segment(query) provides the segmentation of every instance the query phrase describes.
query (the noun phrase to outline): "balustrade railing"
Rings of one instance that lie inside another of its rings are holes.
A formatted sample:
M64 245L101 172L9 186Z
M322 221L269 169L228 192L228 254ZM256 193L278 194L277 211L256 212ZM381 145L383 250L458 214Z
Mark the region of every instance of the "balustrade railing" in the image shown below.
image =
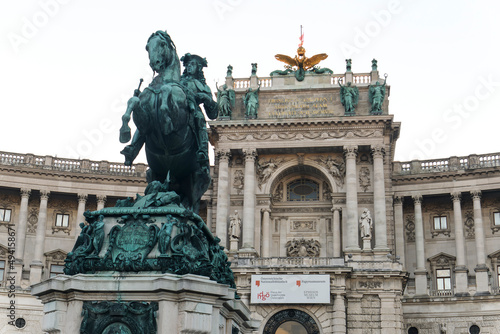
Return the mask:
M500 153L493 153L489 154L478 155L474 154L462 157L452 157L445 159L419 160L400 162L394 162L393 167L394 175L408 175L426 173L433 173L454 171L463 170L470 170L484 168L500 167Z
M0 152L0 165L20 166L39 169L54 170L78 173L90 173L114 175L135 176L144 177L147 169L147 165L142 163L134 165L130 167L120 163L112 163L105 161L93 161L85 159L74 159L58 158L50 156L38 156L31 154L21 154L5 152Z
M453 290L449 289L450 290L432 290L429 292L430 296L437 297L450 297L454 295Z

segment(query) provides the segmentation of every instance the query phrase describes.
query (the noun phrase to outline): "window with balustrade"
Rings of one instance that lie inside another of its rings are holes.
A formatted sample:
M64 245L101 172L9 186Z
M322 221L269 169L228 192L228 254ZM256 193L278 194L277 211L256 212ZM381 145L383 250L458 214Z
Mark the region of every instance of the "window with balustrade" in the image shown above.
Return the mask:
M438 296L452 296L453 294L454 279L453 274L453 269L455 265L455 257L444 253L440 253L428 259L430 263L433 283L431 287L431 295Z
M0 208L0 222L5 223L10 223L12 218L12 210L7 208Z
M491 214L491 225L492 233L494 233L500 231L500 210L495 209Z
M45 279L53 277L59 274L63 274L64 266L64 262L67 256L67 253L59 249L52 251L44 254L46 259L45 268L49 269L44 271L44 275Z
M435 214L431 215L431 231L432 237L434 237L440 234L442 234L446 236L450 236L450 229L448 221L448 217L446 214L438 213L440 214Z
M52 227L53 233L55 233L61 231L67 233L68 235L70 234L71 226L70 221L71 223L71 213L67 212L55 212L54 215L54 223Z

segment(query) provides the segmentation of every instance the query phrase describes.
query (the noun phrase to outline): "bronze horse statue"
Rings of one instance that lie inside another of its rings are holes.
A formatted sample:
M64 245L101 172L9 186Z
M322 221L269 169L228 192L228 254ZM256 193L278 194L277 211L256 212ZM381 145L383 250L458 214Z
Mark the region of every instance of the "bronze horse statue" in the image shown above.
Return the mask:
M137 128L131 143L121 152L125 157L125 164L130 166L144 144L149 168L147 178L148 183L158 181L165 184L169 191L174 191L180 196L181 202L185 207L198 212L200 199L208 188L210 181L208 160L200 160L199 151L208 151L201 145L208 145L199 140L196 134L197 128L195 114L200 108L196 101L194 93L180 83L181 76L179 59L176 48L169 35L163 31L158 31L151 35L147 42L146 49L149 55L150 66L157 75L153 79L150 85L140 92L140 87L135 90L133 97L129 99L126 112L122 117L123 124L120 130L120 143L127 143L131 137L131 131L128 125L131 115Z

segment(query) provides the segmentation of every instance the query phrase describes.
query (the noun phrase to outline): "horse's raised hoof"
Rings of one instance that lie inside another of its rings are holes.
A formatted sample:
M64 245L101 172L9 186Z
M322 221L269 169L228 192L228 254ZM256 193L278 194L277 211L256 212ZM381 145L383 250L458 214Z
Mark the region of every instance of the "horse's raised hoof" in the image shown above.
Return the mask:
M120 143L126 143L130 141L131 137L131 131L129 127L127 126L122 126L122 127L120 130L120 138L119 136Z

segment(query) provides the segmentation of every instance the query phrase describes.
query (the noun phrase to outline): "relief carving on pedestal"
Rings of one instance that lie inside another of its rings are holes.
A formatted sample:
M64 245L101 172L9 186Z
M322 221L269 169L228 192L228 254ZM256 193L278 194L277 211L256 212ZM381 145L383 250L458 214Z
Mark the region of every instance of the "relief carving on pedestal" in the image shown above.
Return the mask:
M342 188L344 183L345 175L345 163L343 159L339 158L335 159L330 156L317 156L316 161L324 166L329 172L333 177L338 188Z
M307 240L303 239L294 239L287 242L285 246L287 251L287 257L319 257L320 253L320 249L321 245L318 241L313 239Z

